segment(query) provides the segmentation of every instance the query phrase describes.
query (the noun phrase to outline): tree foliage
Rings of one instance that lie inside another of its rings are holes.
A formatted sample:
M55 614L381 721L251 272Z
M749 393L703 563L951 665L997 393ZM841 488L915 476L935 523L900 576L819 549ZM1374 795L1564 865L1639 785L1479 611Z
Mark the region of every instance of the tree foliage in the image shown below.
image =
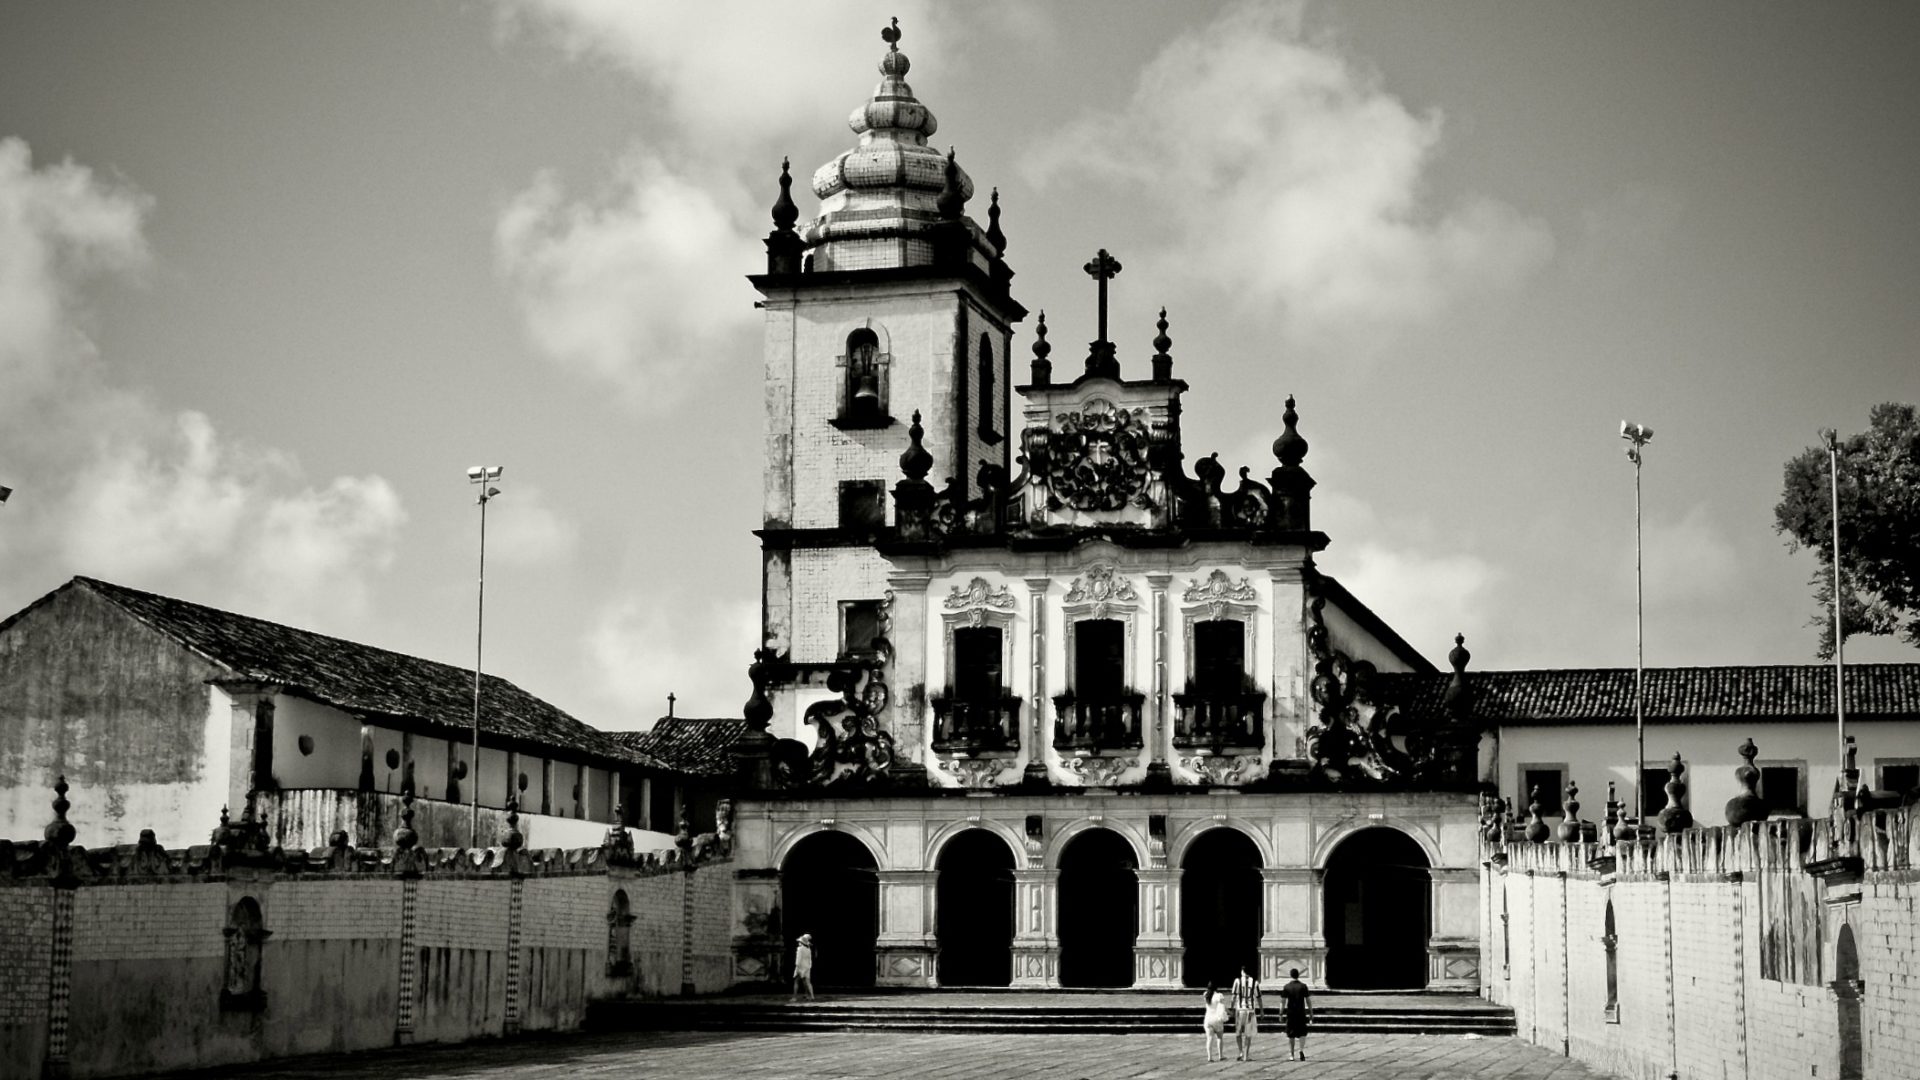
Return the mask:
M1920 414L1912 404L1884 403L1871 409L1869 430L1840 440L1838 474L1843 626L1846 636L1899 634L1906 642L1920 648ZM1810 622L1820 628L1819 656L1831 658L1834 648L1831 608L1833 543L1828 453L1824 446L1808 448L1785 463L1783 497L1775 509L1775 531L1786 535L1789 549L1811 548L1821 564L1811 581L1820 611Z

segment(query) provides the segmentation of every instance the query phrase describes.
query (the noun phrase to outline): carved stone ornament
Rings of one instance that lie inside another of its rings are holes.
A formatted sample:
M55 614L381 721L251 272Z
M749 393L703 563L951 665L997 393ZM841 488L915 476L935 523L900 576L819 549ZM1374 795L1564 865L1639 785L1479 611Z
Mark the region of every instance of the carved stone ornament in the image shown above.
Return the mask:
M1260 764L1259 756L1219 756L1205 754L1178 758L1182 766L1192 771L1211 785L1237 785L1245 782L1255 775Z
M1115 567L1108 565L1097 565L1088 569L1086 573L1073 581L1064 599L1066 606L1088 606L1092 618L1103 618L1117 605L1137 603L1139 598L1130 580L1118 575Z
M1152 434L1143 409L1128 410L1098 397L1087 402L1082 411L1057 415L1054 428L1047 433L1046 475L1053 494L1061 503L1083 511L1113 511L1132 504L1152 506L1146 491L1151 472Z
M1012 614L1016 608L1016 601L1006 585L994 590L983 578L975 576L966 586L953 586L943 605L947 612L964 615L968 624L975 627L983 625L989 612Z
M1008 760L995 758L954 757L938 759L936 768L955 778L962 788L979 789L994 786Z
M1115 757L1091 755L1075 755L1063 758L1063 764L1089 787L1111 787L1128 770L1138 765L1138 757Z
M1181 598L1185 606L1206 606L1209 619L1220 620L1231 607L1258 604L1258 594L1247 578L1242 578L1238 584L1233 583L1224 571L1216 569L1204 581L1191 579Z
M820 785L868 782L886 775L895 757L893 736L880 727L879 718L891 699L882 671L844 668L830 672L827 685L841 697L815 703L807 707L802 722L817 727L818 742L805 767L807 780Z
M1387 732L1396 709L1375 701L1371 682L1376 668L1367 660L1356 660L1332 647L1322 613L1326 598L1315 593L1308 604L1308 650L1314 664L1310 695L1316 707L1316 721L1306 732L1307 749L1317 774L1336 785L1362 782L1385 784L1407 781L1416 764L1393 744Z

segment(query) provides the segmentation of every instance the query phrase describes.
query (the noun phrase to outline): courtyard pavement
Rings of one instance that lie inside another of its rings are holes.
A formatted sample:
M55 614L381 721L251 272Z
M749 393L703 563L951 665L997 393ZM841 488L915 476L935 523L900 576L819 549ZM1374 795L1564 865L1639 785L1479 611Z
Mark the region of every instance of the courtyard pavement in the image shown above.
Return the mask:
M1253 1063L1229 1060L1207 1064L1202 1035L989 1035L822 1033L790 1034L639 1033L635 1032L544 1036L443 1047L414 1047L337 1056L291 1059L171 1075L206 1080L246 1077L286 1080L360 1078L367 1080L483 1078L670 1078L674 1080L989 1080L1032 1076L1052 1080L1179 1080L1183 1078L1312 1078L1316 1080L1612 1080L1607 1075L1516 1039L1449 1036L1317 1036L1309 1040L1310 1061L1287 1062L1284 1038L1262 1034Z

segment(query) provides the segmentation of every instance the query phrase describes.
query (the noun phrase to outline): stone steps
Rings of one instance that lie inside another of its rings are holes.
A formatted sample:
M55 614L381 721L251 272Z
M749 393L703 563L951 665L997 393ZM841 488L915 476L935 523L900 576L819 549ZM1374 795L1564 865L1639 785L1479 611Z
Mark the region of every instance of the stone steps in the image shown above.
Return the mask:
M760 1032L925 1032L991 1034L1200 1034L1200 1009L1192 1004L1137 1006L1064 1005L1052 1002L1030 1006L909 1004L767 1003L709 999L694 1001L603 1001L590 1005L586 1025L592 1029ZM1316 1006L1313 1031L1326 1034L1470 1034L1494 1036L1515 1034L1512 1010L1481 1003L1426 1007L1397 1003L1375 1007L1345 1004ZM1279 1015L1270 1008L1261 1019L1265 1033L1279 1032Z

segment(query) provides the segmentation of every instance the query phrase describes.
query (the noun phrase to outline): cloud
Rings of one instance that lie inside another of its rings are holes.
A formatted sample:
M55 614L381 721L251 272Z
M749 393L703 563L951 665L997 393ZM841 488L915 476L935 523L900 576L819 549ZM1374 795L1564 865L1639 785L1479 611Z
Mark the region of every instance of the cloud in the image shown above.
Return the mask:
M1332 42L1304 35L1299 7L1241 7L1173 41L1143 70L1127 105L1071 124L1030 155L1026 168L1035 183L1089 183L1144 191L1168 229L1159 258L1194 281L1239 295L1250 304L1280 304L1295 338L1377 348L1395 331L1429 318L1469 293L1513 287L1549 258L1555 242L1544 224L1493 200L1472 196L1445 210L1429 205L1429 172L1442 140L1443 119L1438 111L1415 112Z
M1419 651L1437 663L1444 656L1456 631L1476 636L1476 629L1498 625L1505 620L1497 592L1504 575L1493 563L1472 552L1446 550L1450 542L1427 522L1382 517L1365 501L1339 492L1314 493L1315 526L1335 537L1366 537L1355 542L1340 542L1318 558L1323 567Z
M510 500L490 504L487 542L489 559L498 561L504 565L530 565L557 561L571 554L579 539L578 525L548 506L540 488L516 484L510 491Z
M38 586L73 573L96 575L278 618L310 623L365 611L373 576L389 565L404 512L393 489L380 477L340 477L315 487L306 484L294 459L276 450L222 439L207 416L196 411L166 412L135 391L115 384L112 370L85 331L87 285L139 273L151 260L141 229L152 200L70 161L35 169L27 143L0 139L0 381L0 459L13 471L4 480L17 488L0 541L12 584Z
M514 292L532 342L551 359L618 388L631 402L661 410L680 400L702 363L754 322L753 295L739 273L739 253L752 247L752 236L725 208L748 205L746 194L725 178L697 178L674 171L656 154L639 150L623 159L612 180L591 198L568 199L554 175L545 172L506 206L495 228L497 265Z
M1707 505L1695 503L1678 521L1647 521L1642 541L1645 580L1648 591L1667 600L1705 601L1714 599L1733 600L1733 590L1746 578L1741 554L1722 529L1712 520ZM1632 570L1630 560L1626 565L1628 575Z
M750 600L717 600L698 605L675 604L656 594L651 601L619 600L601 609L585 637L587 656L599 693L614 705L607 713L613 727L638 727L665 713L667 693L676 694L678 716L735 717L752 689L744 674L760 632L758 603Z

